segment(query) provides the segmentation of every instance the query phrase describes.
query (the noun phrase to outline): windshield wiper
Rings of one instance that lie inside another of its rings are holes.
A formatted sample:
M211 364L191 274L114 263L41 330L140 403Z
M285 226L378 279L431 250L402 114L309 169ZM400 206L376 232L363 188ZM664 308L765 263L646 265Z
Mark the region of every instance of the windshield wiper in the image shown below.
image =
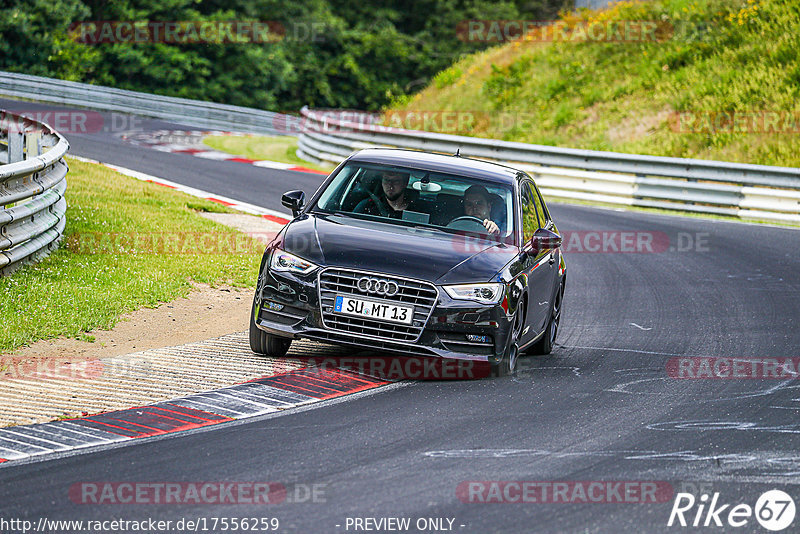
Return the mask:
M332 215L341 216L348 218L360 218L351 212L340 211L336 210L338 211L334 211L331 213Z
M329 211L327 210L318 209L310 211L311 213L331 216L339 216L356 219L362 219L358 215L353 213L349 212L334 210Z

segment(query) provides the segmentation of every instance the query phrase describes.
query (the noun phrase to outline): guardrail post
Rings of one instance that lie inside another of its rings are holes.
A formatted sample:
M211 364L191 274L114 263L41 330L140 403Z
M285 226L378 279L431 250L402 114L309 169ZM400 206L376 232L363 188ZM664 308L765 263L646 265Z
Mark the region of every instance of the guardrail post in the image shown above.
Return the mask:
M24 148L25 140L24 133L20 131L14 131L13 128L9 128L7 135L8 151L8 163L12 163L24 160ZM12 202L0 206L3 210L12 207L16 204Z
M8 154L9 158L8 163L12 163L22 161L24 157L23 132L12 131L10 128L8 134Z
M31 132L26 134L25 135L25 159L31 159L37 157L42 154L41 137L41 132Z

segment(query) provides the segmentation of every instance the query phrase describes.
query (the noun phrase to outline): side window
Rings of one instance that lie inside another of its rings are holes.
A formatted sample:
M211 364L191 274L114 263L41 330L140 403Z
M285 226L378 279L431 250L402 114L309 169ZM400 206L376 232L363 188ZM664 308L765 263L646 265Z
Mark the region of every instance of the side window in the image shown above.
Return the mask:
M531 189L531 184L528 182L521 182L521 189L522 220L523 226L523 241L528 242L533 236L536 230L540 228L537 212L537 200L533 200L537 198L535 191Z
M536 205L536 210L540 225L542 228L546 226L548 218L546 210L543 201L539 192L535 185L532 185L532 189L531 193L533 198Z

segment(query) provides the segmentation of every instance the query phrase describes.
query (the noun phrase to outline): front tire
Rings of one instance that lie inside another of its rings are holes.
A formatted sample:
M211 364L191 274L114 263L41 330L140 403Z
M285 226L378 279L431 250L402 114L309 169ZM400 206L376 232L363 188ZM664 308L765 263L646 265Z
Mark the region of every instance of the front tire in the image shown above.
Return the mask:
M491 365L491 376L503 377L511 374L515 371L519 353L519 339L523 326L523 309L521 306L516 312L511 333L511 337L508 350L500 362Z
M281 357L285 356L289 349L292 341L290 338L285 338L266 333L257 327L255 323L255 299L254 301L250 316L249 340L251 350L255 353L272 357Z
M551 353L555 343L558 331L562 309L564 285L562 282L556 294L550 318L548 322L544 333L539 341L533 346L533 352L542 355L547 355Z

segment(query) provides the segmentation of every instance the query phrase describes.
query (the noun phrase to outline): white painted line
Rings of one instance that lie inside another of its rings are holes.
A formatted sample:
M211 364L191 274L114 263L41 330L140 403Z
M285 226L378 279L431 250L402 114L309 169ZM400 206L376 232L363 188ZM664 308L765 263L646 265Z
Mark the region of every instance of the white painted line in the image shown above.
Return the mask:
M246 415L245 413L238 412L231 410L212 404L201 402L197 400L194 398L184 398L172 400L169 403L175 405L202 411L209 412L219 415L236 419Z
M284 402L283 399L288 399L288 402L293 403L305 402L309 400L317 400L316 398L291 391L281 389L271 386L254 382L241 384L236 388L241 388L243 392L249 393L250 389L256 390L256 394L278 399Z
M286 400L273 396L266 392L262 393L256 391L240 390L236 390L237 395L247 399L248 398L252 399L257 402L266 402L281 409L291 407L301 403L316 399L309 397L304 400Z
M75 433L62 427L55 427L55 425L42 425L40 426L23 426L9 427L9 430L13 429L16 432L29 432L35 435L40 435L54 440L58 443L70 444L72 447L85 445L87 437L85 434L77 438Z
M63 425L66 429L70 430L74 429L75 432L82 434L102 442L110 442L125 441L129 439L129 437L101 430L67 421L63 421L61 422L51 423L57 425Z
M30 443L38 446L37 442L43 443L47 448L66 449L71 448L71 445L46 439L42 437L38 437L30 432L23 432L28 429L24 427L14 428L16 427L12 427L4 430L4 434L11 434L20 438L22 438L22 442L26 443Z
M220 390L192 395L189 399L194 402L206 402L214 406L233 412L239 412L241 416L250 416L256 413L268 413L279 409L273 406L267 406L250 401L231 395L226 395Z
M265 168L271 168L287 170L291 169L297 166L294 165L264 160L260 160L262 161L257 161L253 162L254 166Z
M53 452L53 449L43 447L22 442L3 434L0 438L0 447L16 451L33 456L34 455L43 454Z
M159 145L160 149L170 152L174 152L184 150L189 150L197 147L187 145L170 143L168 144L163 144Z
M16 450L8 449L0 447L0 457L6 460L15 460L22 459L30 457L30 455L20 452Z
M243 395L227 390L220 390L215 393L220 397L228 398L236 401L236 405L245 407L249 405L255 406L261 408L260 412L265 413L272 411L276 411L280 408L271 404L267 404L254 400L248 399ZM224 399L218 399L221 401ZM266 411L262 410L266 409Z
M202 151L204 152L199 152L192 154L186 154L192 156L221 161L228 160L231 156L228 154L220 152L208 151Z

